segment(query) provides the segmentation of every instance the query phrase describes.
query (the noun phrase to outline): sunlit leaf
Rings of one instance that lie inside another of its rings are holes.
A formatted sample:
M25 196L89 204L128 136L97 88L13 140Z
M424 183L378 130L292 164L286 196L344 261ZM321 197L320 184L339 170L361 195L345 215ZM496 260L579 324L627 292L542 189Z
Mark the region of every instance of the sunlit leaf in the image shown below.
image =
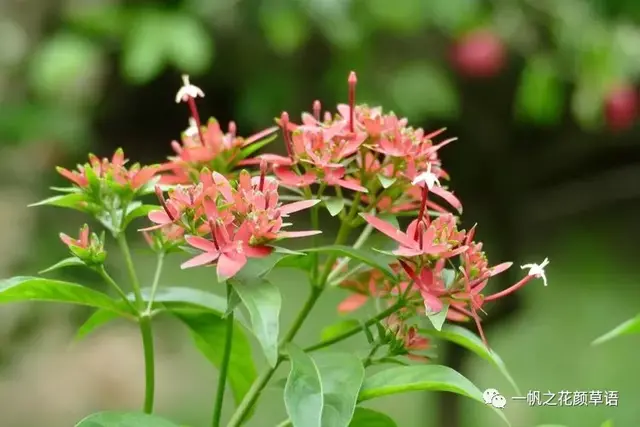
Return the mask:
M167 31L167 20L165 14L151 9L142 9L137 14L124 38L122 57L122 70L125 77L131 82L137 84L145 83L158 76L165 66L167 59L166 47Z
M264 278L260 277L249 278L237 276L229 280L229 282L242 301L249 314L251 323L251 329L258 340L269 364L274 367L277 362L278 355L279 318L282 300L279 289L274 285Z
M79 210L83 210L83 208L79 206L80 202L86 201L86 197L82 194L76 193L71 193L67 194L61 195L51 197L35 203L29 205L29 207L33 207L37 206L48 205L60 207L73 208Z
M504 376L510 383L518 395L521 394L517 385L507 369L502 359L492 350L488 349L479 337L467 329L463 327L455 325L445 325L440 331L432 329L421 330L422 334L442 339L459 345L471 351L477 355L493 364Z
M378 269L390 278L396 277L393 271L389 266L389 258L370 250L358 249L349 246L339 245L327 246L304 249L300 251L309 253L316 252L333 254L342 257L348 257Z
M394 420L387 415L367 408L357 407L349 427L398 427Z
M360 322L355 319L346 319L333 324L326 327L322 330L321 335L321 341L327 341L332 339L340 335L345 332L349 331L353 329L361 326Z
M345 203L344 198L340 197L329 197L331 198L324 199L324 203L331 216L335 216L339 214L343 210Z
M131 311L114 299L103 293L75 283L34 277L28 277L20 276L0 281L0 304L14 302L39 301L58 302L75 304L110 310L122 316L128 317L132 315Z
M612 330L593 341L591 345L598 345L620 336L636 334L640 334L640 314L634 318L628 320L624 322Z
M190 74L200 74L206 71L211 65L215 51L215 46L211 36L201 21L186 14L174 12L167 16L167 24L163 30L166 32L166 52L171 61L181 70Z
M103 309L99 309L92 314L80 327L77 331L74 340L79 341L85 338L90 334L100 327L105 325L110 322L120 317L118 314L112 311Z
M564 105L564 88L556 69L551 59L545 56L539 56L528 59L527 64L522 73L515 104L517 117L537 124L548 125L555 124L561 117Z
M359 401L364 401L389 395L414 391L442 391L455 393L475 400L484 404L482 392L466 378L451 368L439 365L413 365L411 366L395 367L376 373L365 379L359 395ZM498 415L509 425L508 421L501 410L493 408Z
M449 308L449 304L444 304L442 308L438 313L434 314L427 314L427 317L437 331L440 331L442 328L446 319L447 313Z
M65 259L64 259L57 263L39 272L39 274L42 274L64 268L76 266L85 266L85 263L77 257L70 257Z

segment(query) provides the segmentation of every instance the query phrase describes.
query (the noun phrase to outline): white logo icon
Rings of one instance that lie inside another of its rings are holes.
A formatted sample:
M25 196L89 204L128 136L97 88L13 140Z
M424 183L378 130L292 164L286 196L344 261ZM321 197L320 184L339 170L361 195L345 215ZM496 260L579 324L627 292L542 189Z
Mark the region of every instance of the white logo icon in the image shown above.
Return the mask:
M505 408L506 404L506 398L502 395L495 389L488 389L483 392L483 399L485 403L499 409Z

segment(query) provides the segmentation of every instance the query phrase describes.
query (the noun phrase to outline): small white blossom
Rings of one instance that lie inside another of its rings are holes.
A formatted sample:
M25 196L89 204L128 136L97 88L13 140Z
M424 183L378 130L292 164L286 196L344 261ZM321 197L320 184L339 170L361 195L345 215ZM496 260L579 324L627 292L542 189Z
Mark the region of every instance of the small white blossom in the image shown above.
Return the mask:
M431 163L429 163L425 172L423 172L416 176L412 182L413 185L417 185L424 182L428 189L430 190L436 185L441 186L437 176L431 172Z
M198 87L190 83L188 75L183 75L182 78L183 82L183 86L178 91L175 99L176 103L181 103L179 102L185 101L189 98L204 97L204 92Z
M545 258L541 264L526 264L521 266L521 269L529 269L528 276L533 276L537 278L543 278L544 287L548 285L547 280L544 269L550 262L548 258Z
M197 124L194 118L190 118L189 121L189 126L184 132L186 136L193 138L199 135L199 131L197 125Z

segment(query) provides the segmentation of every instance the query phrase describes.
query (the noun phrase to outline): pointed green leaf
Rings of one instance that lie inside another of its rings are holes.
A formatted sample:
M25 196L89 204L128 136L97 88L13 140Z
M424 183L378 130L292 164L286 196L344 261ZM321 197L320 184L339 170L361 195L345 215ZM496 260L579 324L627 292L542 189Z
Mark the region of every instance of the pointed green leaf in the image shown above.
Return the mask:
M140 205L133 208L134 209L128 208L127 212L123 226L123 229L127 227L131 221L140 217L147 216L151 212L160 209L160 207L155 205Z
M378 269L390 278L395 278L395 275L393 271L389 266L390 262L389 258L371 251L363 249L357 249L352 247L341 245L333 245L329 246L326 246L301 250L304 252L310 252L331 253L341 257L348 257Z
M71 208L79 210L83 210L83 208L79 206L80 202L86 201L85 195L80 193L68 193L70 194L65 194L51 197L27 206L32 207L47 205L60 207Z
M38 274L42 274L50 272L58 269L75 266L85 266L85 263L76 257L69 257L39 272Z
M238 160L242 160L248 157L273 141L278 137L278 134L274 134L264 139L250 144L242 149Z
M80 327L77 331L74 340L79 341L87 337L91 333L100 327L118 318L119 318L118 314L112 311L101 309L94 312Z
M326 327L322 330L321 335L321 341L327 341L332 339L342 334L343 333L359 327L362 325L358 320L354 319L346 319L333 324Z
M226 321L216 314L196 309L175 309L170 311L188 327L197 347L204 356L217 368L221 366L226 335ZM251 345L240 325L236 323L234 327L231 351L231 357L228 372L228 382L233 394L235 402L239 404L250 388L257 376L256 368L252 358Z
M444 281L445 287L446 289L450 289L451 285L453 285L454 282L456 277L456 271L452 269L444 268L441 272L441 276Z
M455 325L445 325L440 331L432 329L420 330L423 334L445 340L461 346L471 351L482 358L493 364L504 376L510 383L518 395L521 395L518 387L514 380L508 371L505 364L499 355L487 348L479 337L467 329L463 327Z
M114 300L105 294L75 283L32 277L19 276L0 281L0 304L14 302L39 301L59 302L83 305L110 310L117 313L122 316L126 317L132 315L131 311L125 306L120 304L118 300Z
M387 415L367 408L357 407L349 427L397 427L397 424Z
M285 386L284 396L287 412L294 427L316 426L321 427L347 427L353 415L359 390L364 378L364 368L360 360L353 354L333 353L319 354L311 357L293 344L287 346L291 362L291 370Z
M229 280L229 282L242 301L249 313L251 322L251 328L254 334L260 343L269 364L274 367L277 362L278 356L279 318L281 306L281 297L279 289L267 280L261 277L257 277L250 279L237 276Z
M321 427L347 427L353 416L360 388L364 380L365 370L359 358L352 353L318 353L312 357L320 375L323 397L323 405Z
M621 336L625 335L638 334L640 333L640 314L634 318L628 320L624 322L612 330L593 341L591 345L599 345L612 339Z
M359 401L363 401L394 394L415 391L442 391L455 393L475 400L484 404L482 392L466 378L451 368L439 365L413 365L402 367L394 367L374 374L365 380L360 392ZM509 425L510 425L501 410L494 408L495 412Z
M294 427L321 427L322 413L324 399L319 370L311 357L294 345L290 344L287 349L291 362L291 369L285 386L284 395L284 401L287 413Z
M335 216L339 214L343 210L345 203L344 198L334 197L329 197L331 198L324 199L324 203L331 216Z
M219 295L199 289L184 287L162 287L157 290L154 299L155 302L170 305L174 303L187 304L212 311L221 315L227 310L227 304L225 298ZM151 288L144 288L141 291L144 301L148 301L151 292Z
M89 416L77 423L75 427L179 427L179 425L155 415L151 415L135 412L101 412Z
M384 189L389 188L396 180L396 178L389 178L381 174L377 174L377 177L381 184Z
M607 420L599 427L614 427L613 421L611 420Z
M225 311L222 317L225 318L235 311L235 310L242 302L238 294L232 289L234 288L229 288L229 293L227 297L227 306Z
M427 317L437 331L441 330L446 320L446 316L449 308L449 304L444 304L444 305L441 311L435 314L427 314Z
M81 193L82 189L78 187L49 187L51 190L60 192L65 193Z

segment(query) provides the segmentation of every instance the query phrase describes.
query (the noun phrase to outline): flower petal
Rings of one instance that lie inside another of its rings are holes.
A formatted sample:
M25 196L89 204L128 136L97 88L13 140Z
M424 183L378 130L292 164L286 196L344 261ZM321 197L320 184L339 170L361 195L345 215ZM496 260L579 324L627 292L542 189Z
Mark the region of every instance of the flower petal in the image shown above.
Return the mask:
M219 257L219 253L210 252L206 252L196 256L189 260L181 264L181 269L185 269L209 264L215 261Z
M319 230L309 230L307 231L284 231L277 234L278 238L295 238L306 237L320 234L323 232Z
M187 243L196 248L204 251L211 252L219 252L214 243L202 237L194 236L188 236L184 239L188 242Z
M391 224L374 216L370 214L360 214L365 220L368 223L373 227L386 235L402 245L411 248L418 248L418 243L406 235L401 231L397 229Z
M246 256L237 252L228 252L222 254L218 260L217 269L218 280L223 281L227 280L232 277L240 271L247 261Z
M435 185L430 191L443 199L453 207L461 214L463 209L462 204L458 198L451 192Z
M341 302L338 306L338 312L343 313L348 313L356 310L364 305L368 301L368 296L360 294L354 294L349 296Z
M155 223L161 225L165 225L173 222L171 219L164 210L155 210L157 211L153 211L149 212L148 216L149 220L150 220Z
M312 200L307 200L299 201L287 204L280 207L279 210L282 215L287 215L291 213L297 212L311 207L319 203L322 200L314 199Z

